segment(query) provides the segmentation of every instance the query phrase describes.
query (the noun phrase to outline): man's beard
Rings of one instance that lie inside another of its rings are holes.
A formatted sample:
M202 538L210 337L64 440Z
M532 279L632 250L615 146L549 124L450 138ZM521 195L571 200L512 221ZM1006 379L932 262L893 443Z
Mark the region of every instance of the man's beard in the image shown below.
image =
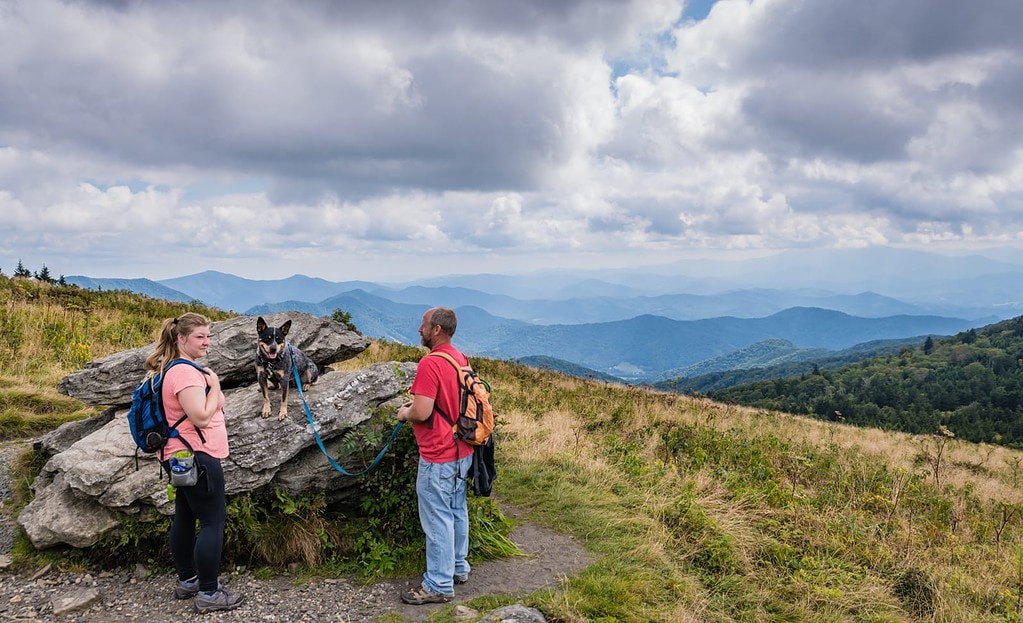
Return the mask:
M425 347L429 349L432 349L432 341L429 337L424 335L425 336L421 336L421 344Z

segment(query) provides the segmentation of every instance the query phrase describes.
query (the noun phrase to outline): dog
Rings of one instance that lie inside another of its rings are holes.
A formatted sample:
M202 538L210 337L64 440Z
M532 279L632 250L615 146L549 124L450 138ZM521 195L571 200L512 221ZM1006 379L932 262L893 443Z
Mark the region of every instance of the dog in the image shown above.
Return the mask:
M270 327L263 318L259 317L256 324L257 337L256 361L255 366L258 382L263 398L261 417L266 418L271 415L270 386L281 391L281 399L278 417L279 421L286 420L288 413L288 399L289 387L294 381L294 370L296 370L303 386L314 383L318 379L319 371L315 363L304 352L288 343L287 338L292 323L289 319L279 327Z

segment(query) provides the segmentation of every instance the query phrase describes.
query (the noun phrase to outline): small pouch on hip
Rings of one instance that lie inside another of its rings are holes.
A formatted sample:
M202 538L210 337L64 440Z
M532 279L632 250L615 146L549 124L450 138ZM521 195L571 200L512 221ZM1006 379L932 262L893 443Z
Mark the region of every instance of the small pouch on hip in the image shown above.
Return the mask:
M195 457L189 450L181 450L173 454L170 460L170 476L171 484L177 487L185 487L194 486L198 481L198 467L195 462Z

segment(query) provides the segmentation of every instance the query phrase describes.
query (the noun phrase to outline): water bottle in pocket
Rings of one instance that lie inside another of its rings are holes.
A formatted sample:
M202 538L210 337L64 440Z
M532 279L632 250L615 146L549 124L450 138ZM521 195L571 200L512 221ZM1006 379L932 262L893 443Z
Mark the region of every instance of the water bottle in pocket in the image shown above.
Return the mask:
M198 470L193 453L187 450L181 450L174 453L170 460L170 474L171 484L177 487L185 487L194 486L198 481Z

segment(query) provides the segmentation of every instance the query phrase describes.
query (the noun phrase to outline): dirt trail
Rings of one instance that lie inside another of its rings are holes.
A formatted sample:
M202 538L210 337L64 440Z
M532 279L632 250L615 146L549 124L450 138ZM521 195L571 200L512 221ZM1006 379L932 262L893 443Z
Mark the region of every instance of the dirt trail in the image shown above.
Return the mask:
M148 623L170 623L186 620L237 622L269 621L369 623L388 613L400 615L406 621L424 622L431 613L444 605L409 606L400 602L399 591L420 581L419 576L364 584L353 578L324 579L295 585L288 576L261 580L247 574L223 576L228 587L245 595L246 601L238 610L201 616L194 613L190 600L178 601L171 597L175 579L169 576L139 578L132 569L94 575L87 572L64 573L42 570L23 571L20 575L0 569L0 620L73 621L77 623L107 623L111 621L138 621ZM524 595L546 588L556 588L565 577L580 573L591 561L591 556L571 538L533 523L521 522L509 535L527 556L480 563L473 568L469 583L456 587L454 605L482 595ZM93 600L79 610L58 616L53 613L64 603L90 596ZM506 509L506 513L514 517L514 511Z
M410 621L423 621L441 605L409 606L400 602L399 591L420 581L420 576L363 584L356 578L325 579L296 585L289 576L260 580L248 574L222 576L222 580L233 590L242 592L247 600L239 610L200 617L194 614L191 602L172 599L174 577L139 577L135 568L94 574L86 571L74 573L35 569L15 573L0 567L0 620L73 621L77 623L107 623L111 621L139 621L147 623L168 623L192 619L245 622L262 621L316 622L370 622L387 613L395 613ZM527 555L476 564L468 584L456 586L455 604L483 595L524 595L546 588L556 588L565 577L580 573L593 559L574 539L534 523L520 521L509 537ZM0 500L7 501L11 484L6 466L20 448L17 442L0 442ZM0 562L12 548L15 526L8 514L0 511ZM61 616L54 615L54 607L83 596L93 596L92 605ZM515 520L520 514L519 509L501 504L502 512Z
M585 550L572 539L535 524L521 523L509 536L528 556L481 563L473 568L470 583L456 587L455 604L481 595L507 594L524 595L541 589L558 587L563 578L580 572L591 562L591 558ZM429 614L429 608L401 604L397 596L399 590L406 587L409 582L390 582L390 595L397 603L392 604L392 610L413 621L424 621ZM408 580L418 584L419 577Z

